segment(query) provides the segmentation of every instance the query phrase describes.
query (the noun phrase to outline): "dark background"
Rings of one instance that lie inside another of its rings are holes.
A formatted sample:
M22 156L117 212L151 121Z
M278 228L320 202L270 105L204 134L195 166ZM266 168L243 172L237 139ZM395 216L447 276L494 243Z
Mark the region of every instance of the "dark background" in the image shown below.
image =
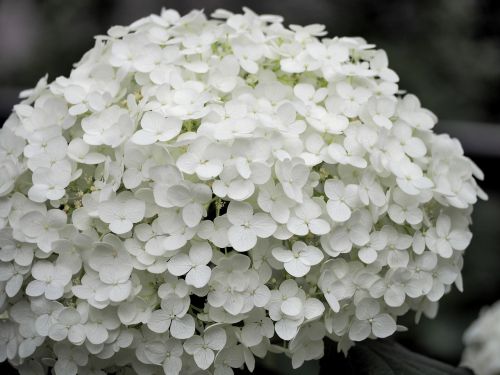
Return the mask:
M482 306L491 304L500 298L500 186L495 174L500 158L500 0L247 0L183 0L171 1L149 0L44 0L0 0L0 124L7 117L21 90L32 87L41 76L49 72L49 79L68 74L72 66L93 44L93 36L105 33L113 24L126 24L151 13L158 13L162 7L173 8L185 13L194 8L204 8L208 13L220 7L238 12L244 4L259 13L283 14L286 24L322 23L326 25L330 36L361 36L387 51L391 66L400 76L400 87L418 95L424 106L435 112L441 120L435 131L449 133L461 140L468 155L485 171L486 180L481 184L490 196L489 202L479 202L474 212L474 239L465 256L464 280L465 293L454 291L443 299L438 317L434 320L423 319L416 328L408 318L409 332L397 336L398 340L410 348L452 364L457 365L463 348L461 338L464 330L476 317ZM280 358L270 357L265 365L281 373L312 374L318 366L314 363L292 372Z

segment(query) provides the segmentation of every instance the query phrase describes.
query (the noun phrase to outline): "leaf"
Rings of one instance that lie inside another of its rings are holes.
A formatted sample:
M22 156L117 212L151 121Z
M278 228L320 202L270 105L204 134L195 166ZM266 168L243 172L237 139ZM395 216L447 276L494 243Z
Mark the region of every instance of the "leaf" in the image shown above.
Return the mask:
M466 375L472 375L473 371L460 367L456 368L445 363L424 356L409 350L392 340L367 340L357 344L350 349L347 358L341 353L337 353L336 343L326 339L325 344L325 355L320 361L320 375L334 374L351 375Z

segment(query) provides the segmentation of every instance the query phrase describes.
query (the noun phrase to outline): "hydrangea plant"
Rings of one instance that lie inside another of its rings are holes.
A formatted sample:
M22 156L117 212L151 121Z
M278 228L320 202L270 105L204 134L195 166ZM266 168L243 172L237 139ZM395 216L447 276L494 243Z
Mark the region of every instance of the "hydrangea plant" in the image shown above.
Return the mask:
M470 216L477 197L486 198L473 177L482 179L482 172L465 156L458 140L432 132L437 119L414 96L399 90L397 74L388 67L387 54L360 38L327 38L323 25L285 27L280 16L258 15L247 9L241 15L218 9L209 20L201 10L182 16L168 9L127 26L113 26L66 76L48 83L47 76L24 96L0 131L0 361L8 360L24 374L42 374L51 366L56 375L117 373L164 374L231 374L233 368L254 369L255 361L270 352L287 353L295 367L323 355L323 338L334 340L343 352L360 340L388 337L401 328L396 319L411 310L434 317L440 300L455 283L460 290L463 253L471 239Z
M500 360L498 354L500 350L500 327L499 323L500 317L500 302L496 302L495 304L482 310L480 315L470 326L465 333L463 339L465 345L465 349L462 356L462 364L474 370L474 373L478 375L496 375L500 374Z

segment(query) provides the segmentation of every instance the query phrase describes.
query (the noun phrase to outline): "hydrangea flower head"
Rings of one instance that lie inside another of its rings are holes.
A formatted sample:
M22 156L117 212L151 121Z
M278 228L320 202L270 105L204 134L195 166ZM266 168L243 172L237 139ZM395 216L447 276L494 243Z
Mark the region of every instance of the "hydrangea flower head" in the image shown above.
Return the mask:
M497 302L491 306L483 308L479 316L469 327L465 332L463 339L465 345L465 349L462 355L462 365L473 369L475 374L482 375L495 375L500 373L500 363L498 357L498 353L500 349L500 325L498 324L500 316L500 303Z
M397 74L389 68L386 54L361 38L327 37L323 25L285 27L280 16L258 15L246 8L241 15L218 9L209 19L201 10L182 16L170 9L124 26L113 26L76 65L68 77L43 78L14 109L0 132L0 361L8 360L24 374L43 374L50 365L56 375L83 373L197 374L202 373L231 374L234 368L254 369L255 357L262 358L268 351L285 352L296 368L323 355L323 339L335 340L344 352L357 341L393 335L398 329L397 318L410 310L433 317L440 299L456 284L460 289L463 254L471 239L470 224L473 203L486 197L475 181L483 174L464 154L458 140L432 132L437 118L414 97L399 90Z

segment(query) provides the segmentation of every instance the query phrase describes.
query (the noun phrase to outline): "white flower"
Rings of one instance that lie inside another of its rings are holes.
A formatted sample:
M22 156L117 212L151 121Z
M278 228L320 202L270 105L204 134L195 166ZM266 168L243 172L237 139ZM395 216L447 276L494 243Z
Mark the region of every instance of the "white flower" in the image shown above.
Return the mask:
M72 287L72 291L76 297L82 300L86 300L90 306L101 309L109 305L109 301L107 299L109 298L109 294L104 296L104 300L99 300L99 292L103 285L100 279L98 274L86 273L81 279L81 285L75 285Z
M31 200L35 202L43 202L47 200L57 200L62 198L65 193L65 189L69 184L71 180L71 164L66 160L62 160L52 165L50 168L44 167L37 168L32 175L33 185L28 191L28 195Z
M386 304L391 307L397 307L402 306L406 298L406 294L416 297L420 296L420 293L412 289L416 285L412 283L412 273L408 269L402 268L395 269L392 269L388 271L384 278L375 283L370 289L370 295L375 298L383 297Z
M175 375L179 374L182 368L182 361L181 357L184 351L181 342L173 338L165 340L157 340L145 343L144 354L149 361L154 364L161 364L165 373Z
M141 120L141 125L142 129L133 134L131 141L139 145L150 145L156 142L166 142L176 137L181 132L182 123L179 119L173 118L166 118L156 112L148 111L143 116Z
M348 136L344 138L343 142L330 144L327 148L327 155L324 160L330 163L338 163L342 165L351 165L357 168L366 168L367 162L364 158L365 150L360 143L355 137L351 136L351 137ZM374 139L366 138L373 143Z
M388 213L390 217L395 223L399 224L403 224L405 221L413 225L419 224L423 218L423 213L419 206L419 202L414 196L406 194L398 188L393 192L393 197L394 203L390 205L388 209Z
M171 202L168 193L168 188L181 182L182 178L181 172L174 166L170 165L162 165L151 168L149 172L150 176L154 182L153 187L153 195L155 203L159 206L168 208L174 206Z
M435 252L444 258L448 258L452 256L454 250L464 250L469 245L472 235L469 231L462 229L452 229L452 223L450 217L445 214L440 214L436 222L436 226L429 229L426 234L426 243L430 250Z
M5 196L9 194L13 189L15 185L16 178L21 174L21 166L15 160L0 158L1 163L0 168L0 196Z
M473 370L475 374L482 375L495 375L500 369L500 365L498 362L498 349L500 344L500 340L498 324L498 320L500 316L500 304L496 302L491 306L482 308L478 317L467 329L463 336L463 341L465 348L462 354L461 366L464 366Z
M35 312L31 310L30 305L25 301L21 301L12 306L10 311L12 315L12 321L18 324L18 329L16 333L16 338L17 344L15 350L17 355L22 359L29 358L36 351L38 347L42 345L45 339L36 332L35 321L37 317Z
M231 224L227 219L227 215L223 216L219 216L214 219L213 222L209 220L205 220L200 223L197 234L200 238L209 240L212 243L219 248L225 248L229 246L229 242L227 236L227 232Z
M223 163L229 156L229 151L217 144L212 143L209 139L203 137L198 139L189 146L188 151L179 157L176 164L177 166L182 172L190 174L196 174L200 179L205 180L211 179L219 175L223 169Z
M150 44L145 46L139 43L140 39L131 39L128 44L122 41L118 41L113 45L112 54L110 58L110 62L113 66L124 67L142 72L149 72L154 69L155 62L161 58L161 50L158 46Z
M60 299L64 293L64 289L69 282L72 276L70 270L61 265L55 265L47 261L40 261L35 263L31 271L33 276L34 280L29 283L26 289L26 293L30 296L38 296L43 295L50 300Z
M244 139L235 140L232 149L232 157L227 163L228 168L231 164L235 168L240 178L247 180L251 180L254 184L261 185L267 182L271 176L271 169L268 165L268 160L271 154L271 143L267 140L262 138L258 138L249 142Z
M424 142L420 138L413 136L411 127L407 125L403 122L396 122L394 126L392 133L399 141L405 153L410 157L415 158L419 158L424 156L427 152L427 148Z
M265 316L265 313L260 309L256 309L252 311L249 317L244 320L244 325L241 329L241 341L245 346L250 347L258 345L262 341L264 337L271 338L274 334L274 325L271 319Z
M217 308L222 307L226 311L232 315L236 315L249 312L254 306L261 307L265 306L269 300L270 291L266 285L261 285L266 281L261 281L261 277L254 269L250 269L251 262L248 256L238 253L233 253L232 255L221 259L219 264L213 270L207 300L210 306Z
M211 268L207 265L210 261L212 257L212 247L206 242L194 242L191 247L188 255L184 253L177 254L168 261L168 270L172 275L179 276L186 275L186 283L197 288L202 288L209 282L211 274Z
M221 327L211 327L206 330L202 336L196 335L185 341L184 345L184 349L188 354L192 355L196 363L200 369L205 370L211 365L215 358L214 351L220 351L225 345L227 338L226 332Z
M84 338L83 331L84 328L81 322L82 319L80 313L76 310L72 308L64 308L57 312L57 316L55 318L56 323L50 326L49 330L48 335L51 339L57 341L61 341L67 338L71 343L78 344L82 342Z
M175 207L182 207L182 218L184 222L188 227L192 228L197 226L201 220L206 214L205 205L210 201L212 194L210 187L204 184L194 184L188 181L182 181L184 182L169 187L167 194L171 203Z
M326 102L327 108L333 110L336 108L341 113L348 117L356 117L359 113L364 103L366 103L370 96L373 95L370 90L362 86L354 86L346 81L340 81L336 86L336 92L337 96L330 97Z
M349 253L355 245L359 247L365 246L370 241L370 232L373 224L369 213L365 210L358 210L353 214L351 219L341 226L337 227L328 234L321 237L321 242L324 251L334 258L340 253Z
M153 146L149 149L146 150L142 147L131 143L126 145L125 144L124 155L124 164L126 169L124 170L122 178L123 185L128 189L134 189L140 186L145 181L151 181L151 172L157 166L159 161L156 157L161 158L161 152L159 152L158 146Z
M129 278L128 266L124 266L122 267L118 267L109 273L103 273L100 277L100 279L104 285L102 285L96 294L96 298L102 301L108 300L115 303L125 301L129 296L132 290L132 284Z
M59 232L67 222L67 217L65 212L53 209L48 211L44 214L38 211L32 211L24 215L20 219L20 227L21 231L24 236L23 240L32 243L36 243L41 250L47 253L51 252L53 242L60 238Z
M389 82L398 82L399 78L396 73L392 70L388 68L388 58L386 52L382 50L380 50L374 53L370 61L370 65L372 69L376 72L378 76Z
M273 290L269 304L269 313L271 318L275 321L275 330L277 335L284 340L290 340L295 337L301 324L306 319L311 320L321 316L324 310L323 304L318 300L314 298L306 298L304 291L299 289L297 283L293 280L287 280L282 282L278 290Z
M6 229L0 231L0 261L7 262L14 261L17 265L22 266L27 266L31 265L34 258L35 245L22 242L15 241L12 237L12 233Z
M219 63L213 66L209 76L209 81L214 87L223 92L230 92L237 85L238 81L238 75L240 67L236 58L231 55L227 55L222 58Z
M323 214L322 208L319 204L312 200L305 201L294 209L294 216L290 217L287 223L287 228L291 233L302 236L306 235L310 232L316 235L322 235L328 233L330 229L330 224L325 220L319 217Z
M349 337L354 341L362 341L372 334L376 337L383 338L390 336L396 331L396 324L393 318L388 313L381 313L380 308L380 304L376 301L372 299L364 299L360 301L356 307L355 317L349 330Z
M429 301L434 302L438 301L447 291L452 284L455 283L457 284L459 289L461 289L461 279L460 270L456 267L451 266L443 264L442 262L438 262L438 265L434 271L432 275L433 279L432 287L426 296Z
M0 282L5 282L5 285L3 286L5 293L7 297L12 297L16 296L23 286L24 276L30 270L26 267L21 267L16 264L8 263L0 263Z
M99 218L104 222L108 224L111 231L117 234L122 234L128 232L133 228L133 224L140 222L144 218L145 212L145 205L144 201L133 198L130 194L124 193L120 193L115 199L104 202L100 204L98 210Z
M102 154L91 150L91 146L84 141L83 139L79 138L74 138L68 145L67 153L69 158L77 162L84 164L99 164L105 161L105 156Z
M429 251L425 251L420 255L415 258L416 259L407 266L412 273L411 278L408 283L408 287L406 288L406 292L412 299L422 295L427 295L432 289L434 283L433 272L435 270L438 263L438 257L433 253Z
M227 218L232 225L228 231L228 238L229 242L234 249L239 252L244 252L253 248L257 243L257 238L266 238L272 235L275 231L277 226L273 219L268 214L262 213L253 214L253 209L251 205L247 203L233 202L229 204L227 212Z
M275 168L277 177L280 182L287 197L301 204L303 200L303 194L302 189L306 183L309 175L309 169L300 158L291 160L287 159L282 162L278 161Z
M271 180L269 182L259 187L259 191L257 201L260 208L265 212L269 213L274 220L278 223L283 224L287 223L290 216L291 209L294 205L294 202L284 195L284 193L280 185L275 185Z
M193 316L187 313L190 306L190 301L188 296L181 298L173 294L169 294L161 301L161 309L153 311L147 322L148 328L154 332L159 333L163 333L169 331L171 336L180 339L186 339L192 337L195 331L195 322Z
M370 264L376 261L378 257L378 253L386 247L388 242L387 237L387 233L383 231L375 231L370 234L370 238L368 243L358 251L358 256L360 260L366 264Z
M297 277L303 277L308 273L311 267L321 262L324 256L320 249L313 246L307 246L303 241L297 241L292 245L292 249L288 250L281 248L276 248L272 250L273 256L279 261L284 263L285 270L291 275Z
M352 209L356 206L358 199L358 187L352 184L345 186L341 181L335 180L327 180L324 187L325 193L329 199L328 199L326 207L328 213L331 219L336 222L345 222L351 217Z
M407 159L403 159L399 161L394 161L392 164L392 169L397 178L396 180L400 189L406 193L410 195L418 195L421 190L429 189L433 187L433 183L428 177L424 176L422 170L417 164L413 163Z
M63 343L55 343L54 346L54 351L57 356L57 360L54 366L54 370L55 374L60 375L77 375L79 366L81 367L85 366L88 362L88 352L84 348L76 346L72 347Z
M221 350L217 355L214 362L214 373L218 374L222 373L233 372L232 368L240 368L246 364L247 368L250 370L255 368L255 359L253 353L247 348L242 345L230 345L226 344L226 347Z
M182 216L174 210L168 210L160 213L153 226L156 235L149 240L146 245L146 252L151 255L160 256L168 254L173 255L173 252L183 247L196 233L196 228L190 228L183 223Z
M108 339L110 335L110 331L116 330L120 325L119 321L114 310L110 309L102 310L98 310L93 308L89 308L88 315L88 319L85 325L85 332L86 338L91 344L95 345L99 345L104 343Z
M360 116L363 121L367 122L372 122L376 125L387 129L391 129L393 125L391 119L395 112L396 108L396 101L388 98L378 98L372 97L364 108L365 110L361 112Z
M107 280L120 279L124 280L129 278L133 268L130 255L128 254L119 238L111 234L108 234L103 237L103 241L94 243L88 255L87 263L90 268L99 273L101 281Z
M126 110L115 105L106 109L99 113L87 117L82 120L82 128L85 133L83 136L84 141L90 145L107 145L114 148L118 146L129 136L133 128L133 124L131 118Z
M357 295L364 297L378 279L378 276L374 273L372 269L365 268L362 263L355 261L349 263L342 259L336 259L326 264L324 272L321 275L318 284L332 310L336 312L340 312L340 306L339 302L343 300L353 298L358 300Z
M257 73L259 69L259 65L255 62L261 58L264 52L264 46L252 43L249 39L242 37L236 40L233 44L234 54L238 58L241 68L251 74Z
M60 130L52 130L55 128L51 127L44 131L40 131L33 134L33 136L29 139L29 143L25 148L24 154L28 159L28 167L32 170L42 167L49 168L55 163L59 161L64 160L67 153L67 141L60 134Z
M8 217L12 208L12 203L9 199L5 198L0 198L0 233L6 233L10 234L11 232L12 231L7 228L6 229ZM7 235L5 239L5 240L9 241L11 236Z
M292 364L293 368L298 368L306 361L311 360L315 360L322 357L324 350L323 338L324 338L327 332L324 325L316 320L303 325L298 334L290 343L290 351L292 354Z
M13 158L13 160L18 157L23 153L26 143L25 138L21 137L14 134L14 129L10 130L7 126L8 122L7 120L5 128L4 126L0 131L0 158ZM13 116L9 119L13 120L14 118Z
M383 252L386 257L386 262L389 267L393 269L401 267L406 267L409 262L409 254L408 250L412 244L412 237L406 234L400 232L392 226L384 226L381 230L385 235L381 241L386 241L385 246Z

